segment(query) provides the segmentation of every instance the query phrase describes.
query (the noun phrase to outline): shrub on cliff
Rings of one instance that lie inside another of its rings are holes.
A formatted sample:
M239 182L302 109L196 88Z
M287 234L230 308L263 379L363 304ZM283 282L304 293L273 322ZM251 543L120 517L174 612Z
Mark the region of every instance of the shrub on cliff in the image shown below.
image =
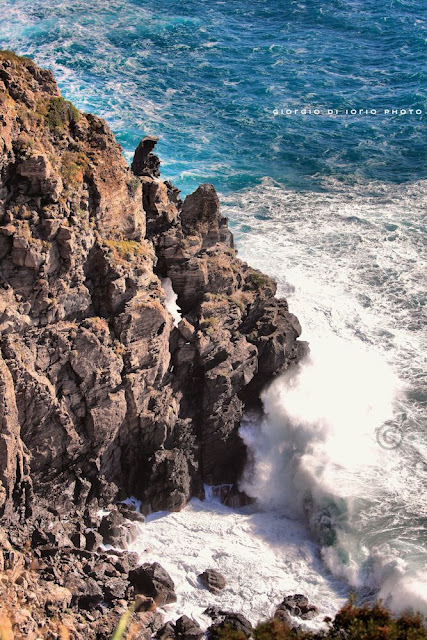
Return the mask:
M350 602L341 609L330 624L330 629L325 637L333 639L343 637L343 630L347 640L426 640L427 632L422 616L418 614L407 612L398 617L394 617L380 602L371 607L366 605L361 607L356 606Z
M67 125L74 124L79 120L79 113L76 107L70 102L61 97L53 97L49 102L46 115L46 120L49 127L52 131L59 130L63 130Z
M408 612L396 617L380 603L370 606L357 607L350 602L339 611L333 620L328 623L329 628L323 631L305 631L294 629L287 623L279 619L274 618L261 623L257 626L254 632L254 640L341 640L345 638L345 640L427 640L427 629L421 615ZM236 637L235 630L224 628L221 633L221 640L242 640Z

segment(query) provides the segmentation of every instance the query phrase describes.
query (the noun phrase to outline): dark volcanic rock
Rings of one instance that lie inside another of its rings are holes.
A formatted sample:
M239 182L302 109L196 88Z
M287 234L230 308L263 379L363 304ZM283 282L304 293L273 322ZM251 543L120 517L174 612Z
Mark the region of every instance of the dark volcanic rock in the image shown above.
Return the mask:
M145 136L140 142L135 152L131 167L134 174L138 176L144 176L159 177L160 173L159 169L160 163L158 157L151 153L158 141L158 137L150 136Z
M151 481L150 485L145 488L142 509L147 513L158 511L163 509L170 511L178 511L185 505L191 492L191 486L192 482L187 459L185 454L181 449L173 448L174 449L156 451L154 455L148 460Z
M304 620L309 620L318 615L318 608L310 604L308 598L301 594L294 594L296 595L286 596L276 610L274 617L280 618L285 621L289 621L289 615L299 617Z
M108 577L108 580L105 581L104 590L104 595L106 602L118 599L122 599L126 598L127 592L129 585L128 581L121 578L115 577Z
M74 603L75 601L80 608L87 609L93 608L103 600L103 592L97 581L90 577L84 579L78 575L72 574L66 577L64 585L72 594Z
M159 607L176 601L175 586L173 581L167 572L157 563L151 564L147 563L129 572L129 579L131 583L135 588L137 592L150 597L156 602Z
M102 543L103 539L102 535L96 531L90 531L85 534L86 542L86 549L89 551L97 551Z
M251 636L253 632L253 628L250 622L241 614L231 612L224 614L220 623L216 622L207 629L207 637L211 640L218 640L224 632L224 630L241 632L243 634L247 637Z
M182 640L195 640L202 637L204 633L198 624L198 623L191 619L187 616L183 615L176 621L175 625L175 629L176 637Z
M207 589L213 593L217 593L223 589L226 585L226 581L224 577L217 571L213 569L208 569L198 576L198 577L201 582Z
M162 626L161 627L157 632L155 637L159 640L175 640L176 636L175 631L175 627L172 622L168 622Z
M133 526L118 510L114 509L107 515L103 517L99 527L99 533L102 535L104 544L108 544L115 547L124 547L134 539L135 531Z
M52 78L29 61L0 58L2 84L12 98L0 104L4 145L1 154L0 267L5 286L0 289L0 398L4 408L0 459L0 514L30 518L34 495L63 514L81 510L95 498L101 508L128 494L143 500L146 509L179 509L194 495L201 495L203 482L216 484L236 482L245 462L245 448L237 433L245 406L256 399L263 384L298 359L300 325L283 300L275 299L276 283L239 260L213 185L204 184L182 202L176 187L158 178L158 159L152 154L157 138L143 138L135 154L132 174L108 126L97 117L77 112L61 98ZM178 331L174 328L159 277L170 277L184 316ZM32 109L37 103L41 117L34 119Z

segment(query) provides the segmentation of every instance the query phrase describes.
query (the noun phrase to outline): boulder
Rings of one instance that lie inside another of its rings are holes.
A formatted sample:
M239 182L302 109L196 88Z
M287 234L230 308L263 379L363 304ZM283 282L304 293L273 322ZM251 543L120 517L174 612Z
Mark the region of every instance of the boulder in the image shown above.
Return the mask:
M224 577L217 571L213 569L208 569L198 576L200 581L207 589L213 593L217 593L223 589L226 585L226 581Z
M290 615L297 617L299 617L304 620L309 620L313 618L318 614L318 608L310 604L308 598L301 594L293 594L295 595L286 596L276 610L274 617L277 617L285 621L289 621L288 619Z
M44 588L43 598L47 605L55 606L63 610L67 609L71 604L73 594L68 588L62 587L52 582L44 582L40 585Z
M176 636L175 632L175 628L172 622L167 622L167 623L160 627L160 628L157 632L155 637L159 640L175 640Z
M210 640L219 640L228 631L238 632L249 638L253 633L253 627L246 617L241 614L229 612L225 614L220 622L216 622L207 629L207 638Z
M103 538L101 534L97 531L89 531L85 534L86 542L86 549L89 551L97 551L103 542Z
M66 576L64 585L66 589L70 591L72 595L72 601L80 608L85 609L89 609L93 608L103 600L103 592L101 587L95 579L89 577L83 578L77 574L72 573Z
M151 484L147 484L143 503L147 512L163 510L174 511L178 511L184 507L191 497L191 479L187 457L182 449L176 448L168 450L164 449L155 452L148 462L150 469Z
M175 586L173 581L169 574L163 568L158 562L152 564L146 563L141 566L134 569L129 572L129 580L135 588L136 592L152 598L159 607L170 603L176 602Z
M108 514L104 516L99 527L99 532L102 536L104 544L108 544L117 547L124 547L134 539L135 532L132 523L126 520L122 513L115 509Z
M182 640L195 640L202 637L204 633L199 624L185 615L183 615L176 621L175 626L175 631L176 637Z
M116 577L109 577L108 580L105 580L104 587L104 597L107 602L112 601L118 599L125 599L127 594L127 590L129 586L128 581L122 578Z

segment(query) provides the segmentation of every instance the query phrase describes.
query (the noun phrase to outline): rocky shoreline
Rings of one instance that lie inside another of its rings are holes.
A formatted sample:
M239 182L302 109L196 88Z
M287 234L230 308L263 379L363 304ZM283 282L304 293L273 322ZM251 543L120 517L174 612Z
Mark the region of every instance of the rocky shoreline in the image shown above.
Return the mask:
M123 546L132 534L132 522L155 510L180 510L193 496L203 498L203 485L230 484L234 505L245 500L236 487L246 461L246 451L237 431L244 411L258 402L260 390L273 377L296 363L307 347L298 338L302 329L284 299L277 299L275 281L240 260L213 185L204 184L182 201L178 188L160 178L160 162L153 152L157 139L148 136L138 146L130 170L108 125L96 116L82 113L62 98L51 73L7 51L0 55L0 139L1 143L0 234L0 515L1 519L0 560L2 606L12 613L15 637L58 637L64 624L75 638L109 638L118 621L137 594L140 600L132 617L148 637L161 627L156 601L137 580L137 558L126 552L98 552L101 544ZM167 308L161 281L169 277L183 316L176 327ZM141 514L120 502L131 494L141 502ZM183 623L174 630L176 637L193 637Z

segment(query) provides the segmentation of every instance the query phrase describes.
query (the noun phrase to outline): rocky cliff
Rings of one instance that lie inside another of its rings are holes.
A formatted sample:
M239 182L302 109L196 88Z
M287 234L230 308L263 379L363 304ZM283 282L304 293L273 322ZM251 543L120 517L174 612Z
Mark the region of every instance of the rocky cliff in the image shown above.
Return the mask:
M245 407L256 400L262 385L298 359L300 326L284 300L275 298L276 283L237 258L232 236L213 185L202 185L182 202L178 189L160 178L158 158L153 154L156 138L145 138L137 148L130 170L108 125L96 116L82 113L61 97L52 74L25 59L3 51L0 58L0 515L17 542L52 520L67 515L87 522L89 512L133 494L142 501L142 511L179 509L194 495L203 496L203 484L236 483L245 462L245 450L237 431ZM176 327L166 305L163 278L170 278L183 317Z

